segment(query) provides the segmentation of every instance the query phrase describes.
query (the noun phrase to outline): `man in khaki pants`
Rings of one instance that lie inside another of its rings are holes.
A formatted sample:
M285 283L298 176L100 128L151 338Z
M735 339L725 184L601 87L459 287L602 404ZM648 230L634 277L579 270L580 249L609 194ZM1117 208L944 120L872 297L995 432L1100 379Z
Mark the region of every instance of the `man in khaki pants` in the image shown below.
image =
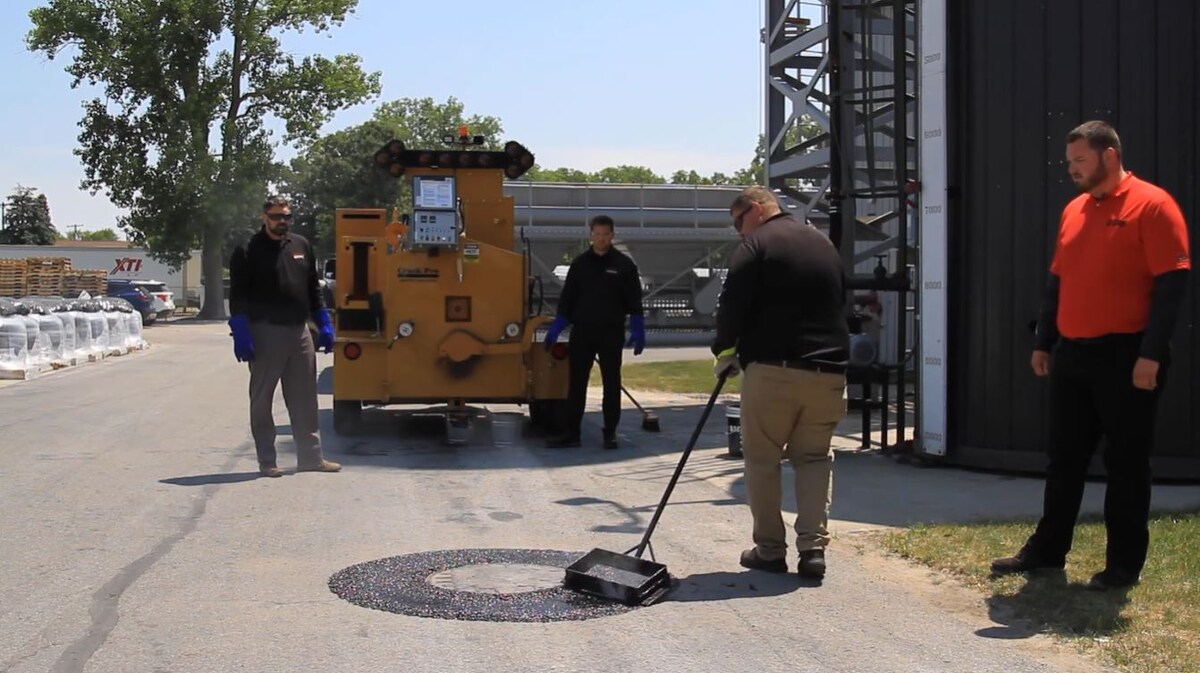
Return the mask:
M845 294L842 258L827 236L783 211L770 191L758 185L743 190L729 209L742 239L732 258L719 302L716 337L711 351L717 356L715 374L745 372L741 395L741 423L748 499L752 514L754 547L743 552L739 563L746 568L787 573L787 544L781 511L781 460L788 459L795 470L797 571L802 577L822 578L826 571L824 550L829 541L828 516L832 493L832 434L846 414L845 373L849 347L849 331L844 312Z

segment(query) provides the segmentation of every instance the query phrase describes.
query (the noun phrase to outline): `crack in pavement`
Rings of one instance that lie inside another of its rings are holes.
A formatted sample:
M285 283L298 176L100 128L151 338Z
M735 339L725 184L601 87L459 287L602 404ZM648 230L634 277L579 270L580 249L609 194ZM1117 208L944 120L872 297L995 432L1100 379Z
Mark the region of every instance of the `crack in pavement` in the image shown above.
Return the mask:
M200 495L195 498L190 512L178 531L164 538L147 553L123 568L94 594L89 611L91 622L86 634L78 639L62 653L51 669L52 673L81 673L90 659L103 645L119 621L119 601L122 595L148 570L168 553L179 542L195 531L209 501L222 484L206 484ZM222 473L229 472L248 455L252 445L247 442L220 468Z

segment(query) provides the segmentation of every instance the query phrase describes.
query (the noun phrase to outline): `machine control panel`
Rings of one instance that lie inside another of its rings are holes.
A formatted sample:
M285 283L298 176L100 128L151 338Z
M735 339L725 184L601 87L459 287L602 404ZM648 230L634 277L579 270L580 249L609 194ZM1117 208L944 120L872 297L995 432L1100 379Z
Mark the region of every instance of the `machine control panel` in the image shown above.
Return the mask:
M412 220L408 230L408 248L415 250L425 250L447 248L457 248L460 225L457 197L457 185L454 176L424 176L414 176L412 185L413 205Z
M457 246L457 213L453 211L441 211L418 210L414 212L410 228L410 247L416 249L440 248Z

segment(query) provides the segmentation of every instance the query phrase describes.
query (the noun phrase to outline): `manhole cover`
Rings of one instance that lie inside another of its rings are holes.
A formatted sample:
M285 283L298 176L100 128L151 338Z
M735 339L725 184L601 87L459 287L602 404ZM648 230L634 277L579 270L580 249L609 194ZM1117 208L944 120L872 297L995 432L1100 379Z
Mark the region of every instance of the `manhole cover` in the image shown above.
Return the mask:
M624 613L634 608L562 588L565 568L582 556L584 552L511 549L463 549L426 552L386 558L355 565L335 573L329 580L330 591L349 602L362 607L412 616L458 620L506 622L543 622L581 620Z
M433 574L426 580L431 584L447 590L497 594L515 594L555 588L563 582L564 572L562 568L541 565L502 563L486 564L460 567Z

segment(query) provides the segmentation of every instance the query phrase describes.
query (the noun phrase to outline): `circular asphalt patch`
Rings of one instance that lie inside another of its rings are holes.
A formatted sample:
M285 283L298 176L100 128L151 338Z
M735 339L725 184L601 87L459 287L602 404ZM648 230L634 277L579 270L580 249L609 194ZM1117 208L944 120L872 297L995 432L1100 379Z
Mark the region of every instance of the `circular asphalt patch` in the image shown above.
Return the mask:
M565 568L582 556L583 552L512 549L460 549L432 551L386 558L354 565L336 573L328 580L331 591L343 599L362 607L411 616L457 620L504 622L545 622L583 620L625 613L635 608L568 590L562 586Z

